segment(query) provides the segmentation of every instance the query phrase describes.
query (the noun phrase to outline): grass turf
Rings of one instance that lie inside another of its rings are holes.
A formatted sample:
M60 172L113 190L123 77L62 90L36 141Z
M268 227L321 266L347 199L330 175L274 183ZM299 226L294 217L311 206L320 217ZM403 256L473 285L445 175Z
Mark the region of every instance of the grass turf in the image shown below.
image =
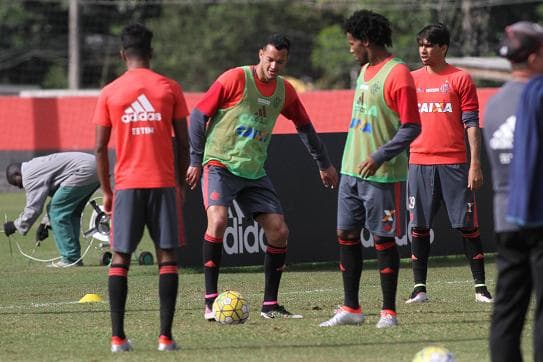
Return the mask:
M107 299L107 268L98 265L99 250L93 248L85 260L86 267L62 269L46 268L42 263L30 262L18 253L14 244L11 256L7 238L0 233L0 360L22 361L67 360L95 361L127 359L134 361L156 360L221 361L241 360L276 361L282 360L303 361L361 360L366 361L410 361L417 351L428 345L441 345L451 350L459 361L488 361L488 335L491 305L476 303L469 269L463 257L434 258L430 260L428 287L430 302L422 305L405 305L404 300L409 296L412 286L412 278L408 260L402 260L397 299L400 325L396 328L382 330L376 329L381 299L379 279L374 261L366 261L362 277L360 298L367 321L361 326L346 326L322 329L317 325L331 316L333 310L342 300L341 276L334 263L291 265L283 276L279 300L290 310L305 315L303 320L262 320L257 311L264 291L262 267L224 268L219 281L220 290L233 289L239 291L249 300L251 311L250 319L243 325L225 326L203 320L203 276L200 270L180 270L180 288L174 325L174 336L182 349L174 353L158 354L157 345L159 315L156 266L140 266L134 262L129 273L129 293L127 305L126 330L135 347L135 353L113 355L109 352L110 326ZM2 208L12 219L24 206L24 194L0 194ZM523 335L523 350L526 357L531 357L531 341L533 318L531 311ZM495 284L495 266L493 257L487 259L487 282L491 291ZM49 237L35 254L42 256L56 254L53 240ZM96 303L77 303L86 293L98 293L107 301ZM12 236L12 244L16 239L28 251L32 250L33 228L28 237ZM146 238L141 249L151 250L151 243Z

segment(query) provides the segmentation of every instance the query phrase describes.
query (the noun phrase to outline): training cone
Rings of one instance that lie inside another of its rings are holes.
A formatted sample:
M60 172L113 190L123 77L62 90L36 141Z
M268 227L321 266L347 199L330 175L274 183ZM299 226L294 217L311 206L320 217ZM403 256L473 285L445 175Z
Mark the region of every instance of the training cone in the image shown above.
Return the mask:
M103 300L103 298L98 294L86 294L86 295L82 297L79 301L79 303L85 303L102 302Z

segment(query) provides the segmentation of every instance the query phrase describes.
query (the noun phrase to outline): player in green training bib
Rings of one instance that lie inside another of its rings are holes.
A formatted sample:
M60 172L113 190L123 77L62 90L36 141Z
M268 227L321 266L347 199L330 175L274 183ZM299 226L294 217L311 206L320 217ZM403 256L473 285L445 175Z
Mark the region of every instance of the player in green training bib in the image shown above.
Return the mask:
M377 328L397 326L396 306L395 302L399 267L399 256L394 237L403 235L405 209L404 200L407 165L406 149L410 143L420 132L420 123L413 80L408 69L402 61L392 56L386 48L392 45L390 22L381 15L364 9L354 13L346 22L344 27L351 52L362 66L357 82L351 120L348 124L348 134L343 157L338 199L337 233L340 251L340 261L344 290L344 302L331 319L320 324L321 328L349 324L361 324L365 318L359 302L359 287L363 263L361 237L362 227L371 233L377 255L383 301Z

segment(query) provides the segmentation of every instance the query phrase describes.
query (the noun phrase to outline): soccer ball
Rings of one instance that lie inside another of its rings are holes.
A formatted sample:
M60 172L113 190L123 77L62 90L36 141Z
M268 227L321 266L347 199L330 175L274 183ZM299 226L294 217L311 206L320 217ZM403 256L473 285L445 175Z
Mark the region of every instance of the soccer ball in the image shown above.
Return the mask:
M213 311L215 318L215 320L222 324L240 324L245 322L249 316L249 303L239 292L233 291L225 291L217 296L213 304Z
M453 354L445 348L437 346L429 346L424 348L415 355L413 362L454 362L456 361Z

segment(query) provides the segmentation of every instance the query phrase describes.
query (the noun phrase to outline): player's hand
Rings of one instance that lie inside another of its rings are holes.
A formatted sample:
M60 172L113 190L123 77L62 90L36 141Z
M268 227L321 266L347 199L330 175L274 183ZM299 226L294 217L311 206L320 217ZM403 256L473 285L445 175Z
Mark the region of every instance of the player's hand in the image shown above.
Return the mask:
M112 213L112 207L113 197L112 193L109 193L103 192L103 210L105 214L110 216Z
M362 176L360 177L365 178L374 175L377 170L380 166L380 165L375 162L369 155L366 160L359 164L358 169L358 173Z
M42 241L46 239L49 235L48 231L50 228L50 226L44 223L41 223L38 227L37 231L36 232L36 241Z
M200 166L190 166L187 170L186 179L187 183L191 190L194 190L197 184L200 179L202 172L202 167Z
M338 175L336 169L333 165L330 165L327 169L323 170L320 170L320 176L323 184L326 188L330 187L332 189L337 188L338 180Z
M470 166L468 176L468 189L474 191L480 188L483 184L483 175L480 166Z
M17 231L17 229L13 221L8 221L3 224L4 229L4 232L6 236L10 236L11 235Z

